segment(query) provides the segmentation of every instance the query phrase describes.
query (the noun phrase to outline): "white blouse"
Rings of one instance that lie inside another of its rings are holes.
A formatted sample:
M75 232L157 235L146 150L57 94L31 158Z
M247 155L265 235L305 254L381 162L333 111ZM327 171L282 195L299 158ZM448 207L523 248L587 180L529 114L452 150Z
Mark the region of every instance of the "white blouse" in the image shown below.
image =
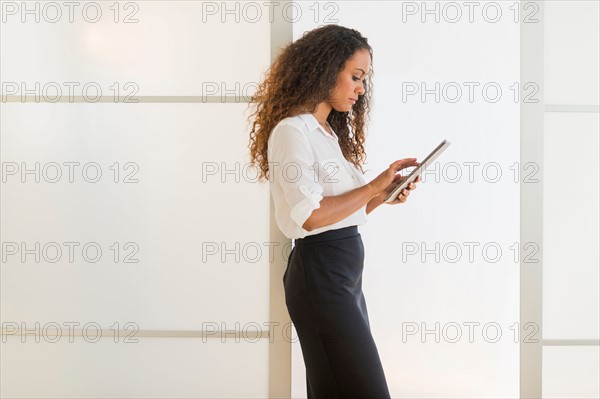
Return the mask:
M319 208L322 197L339 195L367 184L362 172L344 157L338 142L338 137L330 126L333 136L324 129L312 114L306 113L293 117L289 117L280 121L273 130L268 141L268 152L270 190L275 206L275 220L282 233L290 239L302 238L329 230L355 225L362 225L366 223L366 205L349 216L335 223L309 231L301 228L313 211Z

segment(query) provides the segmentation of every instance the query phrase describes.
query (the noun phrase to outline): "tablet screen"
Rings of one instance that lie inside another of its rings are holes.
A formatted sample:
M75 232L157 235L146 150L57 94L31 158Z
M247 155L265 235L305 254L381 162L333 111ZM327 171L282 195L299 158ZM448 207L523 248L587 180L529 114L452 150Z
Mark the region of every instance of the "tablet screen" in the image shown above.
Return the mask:
M408 186L409 183L413 181L439 156L450 144L447 140L443 140L407 177L404 181L397 186L384 200L384 202L388 203L392 202L399 196L401 191Z

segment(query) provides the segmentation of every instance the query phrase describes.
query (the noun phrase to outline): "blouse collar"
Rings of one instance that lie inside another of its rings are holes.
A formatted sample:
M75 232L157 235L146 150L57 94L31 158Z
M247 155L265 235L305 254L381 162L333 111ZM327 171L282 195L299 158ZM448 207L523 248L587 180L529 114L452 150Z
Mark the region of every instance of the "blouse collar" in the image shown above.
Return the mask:
M299 116L305 123L311 133L316 129L319 129L320 132L330 139L338 141L338 137L334 130L328 122L326 122L328 126L331 130L333 132L333 136L323 128L316 118L310 113L300 114Z

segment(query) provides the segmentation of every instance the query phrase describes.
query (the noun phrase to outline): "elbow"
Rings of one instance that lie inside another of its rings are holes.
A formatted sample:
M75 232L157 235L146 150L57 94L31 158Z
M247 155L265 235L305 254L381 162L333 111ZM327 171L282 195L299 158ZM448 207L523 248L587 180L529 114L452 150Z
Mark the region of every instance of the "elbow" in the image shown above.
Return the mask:
M320 217L317 212L317 209L314 209L304 223L303 222L302 228L307 231L310 232L320 227L319 221L315 220Z
M309 232L313 230L314 229L312 225L313 224L310 224L308 220L302 225L302 227L303 229Z
M314 222L312 215L313 217L312 213L307 220L306 220L302 226L303 229L309 232L314 230L316 227L313 222Z

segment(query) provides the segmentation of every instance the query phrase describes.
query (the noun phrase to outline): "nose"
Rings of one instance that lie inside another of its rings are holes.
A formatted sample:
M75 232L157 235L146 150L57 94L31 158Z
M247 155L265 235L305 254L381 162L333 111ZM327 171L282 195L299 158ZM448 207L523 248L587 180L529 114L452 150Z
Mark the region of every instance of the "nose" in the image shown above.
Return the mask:
M364 82L362 81L360 81L360 85L356 91L358 95L364 95L366 90L365 91Z

